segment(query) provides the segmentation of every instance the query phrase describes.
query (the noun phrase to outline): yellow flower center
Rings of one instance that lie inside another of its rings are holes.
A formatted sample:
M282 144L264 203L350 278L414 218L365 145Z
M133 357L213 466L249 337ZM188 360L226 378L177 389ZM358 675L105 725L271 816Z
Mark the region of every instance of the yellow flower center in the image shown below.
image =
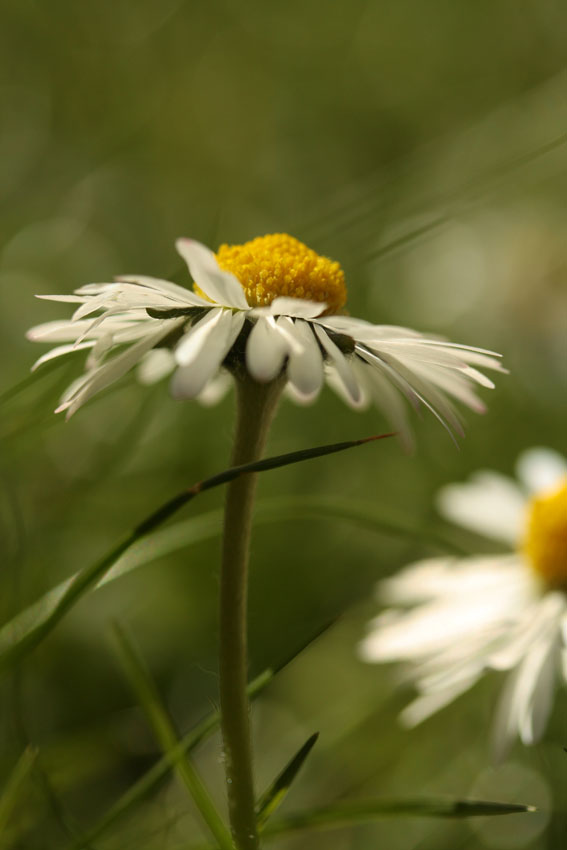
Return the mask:
M216 255L220 267L234 274L242 285L249 305L253 307L268 306L275 298L283 296L327 303L326 314L337 313L346 303L346 289L343 272L339 263L319 255L298 240L286 234L273 234L256 238L242 245L221 245Z
M567 481L558 488L535 498L531 501L527 535L523 545L534 569L551 586L567 589Z

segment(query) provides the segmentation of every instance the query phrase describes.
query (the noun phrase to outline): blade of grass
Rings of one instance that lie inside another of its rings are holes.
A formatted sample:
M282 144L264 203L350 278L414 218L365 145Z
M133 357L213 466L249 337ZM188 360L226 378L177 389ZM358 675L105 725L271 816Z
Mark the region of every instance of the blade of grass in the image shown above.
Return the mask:
M383 211L383 198L388 196L394 181L400 179L400 174L407 174L408 158L404 157L393 163L388 177L381 169L374 175L366 175L364 179L352 185L344 200L334 203L327 198L325 211L319 213L317 220L304 221L299 229L303 232L307 231L319 238L338 232L342 232ZM522 154L497 162L469 178L455 190L440 197L432 199L429 207L445 202L458 200L480 186L484 190L488 190L496 180L514 173L519 170L567 144L567 134L563 134ZM422 212L428 212L426 207Z
M41 764L41 760L39 757L34 764L34 778L38 784L43 793L43 797L53 817L62 831L68 839L79 843L83 850L96 850L84 837L82 830L74 817L67 809L66 805L60 797L58 793L54 788L48 774ZM41 816L38 811L38 816Z
M113 627L113 636L120 662L133 690L141 704L155 735L166 755L180 744L178 735L152 678L142 659L123 629L116 624ZM186 752L180 758L176 759L175 768L188 791L208 828L222 850L233 850L233 844L230 833L216 809L207 789Z
M430 799L419 799L415 800L382 800L345 802L290 815L267 827L264 833L265 838L288 834L292 832L317 829L332 829L387 817L461 818L484 816L500 816L534 811L533 807L524 805L482 801Z
M328 830L351 826L386 818L397 817L456 819L528 813L536 811L535 806L471 800L417 799L397 800L351 801L291 814L266 828L262 834L263 841L271 841L285 835L313 830ZM178 846L175 850L218 850L212 845L204 845L186 844Z
M426 222L409 229L403 234L379 245L362 256L364 262L374 261L412 242L444 225L449 223L463 208L470 204L472 199L480 193L488 191L495 181L515 172L530 163L566 145L567 141L567 134L563 134L557 138L534 150L497 165L476 179L470 180L454 192L436 201L437 208L441 204L446 208L446 212L430 216Z
M12 813L18 802L20 796L21 790L33 767L37 756L37 750L28 746L23 752L16 763L5 785L0 798L0 847L4 844L2 837L6 835L7 827Z
M352 441L348 441L311 448L263 459L258 461L229 468L206 480L198 483L167 502L139 525L136 531L139 536L148 533L168 518L182 506L199 494L222 484L228 483L243 475L255 472L261 472L274 469L342 451L372 442L394 436L393 432Z
M67 850L83 850L87 842L91 843L101 837L111 827L130 812L153 792L173 768L203 741L217 730L220 724L220 712L214 711L180 739L177 744L169 749L164 756L126 791L87 833L82 840L72 844ZM274 672L268 669L250 683L247 693L250 699L256 698L274 678Z
M29 374L23 379L0 393L0 405L2 405L26 390L31 386L38 383L46 376L58 370L63 365L70 365L64 358L58 358L48 362L41 368Z
M307 740L282 771L270 785L258 801L256 807L258 828L261 832L265 824L271 815L280 807L288 793L293 782L319 737L319 733L315 733Z
M46 638L64 617L85 595L96 587L117 560L141 538L148 535L165 522L175 513L201 493L252 472L261 472L339 452L392 436L392 434L384 434L361 439L316 447L267 458L257 462L229 468L220 473L196 484L169 500L140 523L129 536L98 561L77 573L58 599L55 605L39 618L36 624L22 635L15 635L10 628L6 634L8 646L0 650L0 671L4 670L27 654Z
M463 549L440 533L428 528L411 526L398 517L383 518L373 506L362 501L342 500L322 496L286 497L266 499L258 503L254 524L260 525L286 521L334 520L355 523L369 531L422 542L456 555L466 554ZM95 579L91 589L95 590L135 569L186 547L219 537L222 525L222 510L213 510L200 515L184 520L132 543L111 562L110 566L99 578ZM8 651L17 639L21 640L54 612L63 598L80 574L76 573L50 590L37 601L17 615L0 629L0 665L2 652Z
M177 761L196 747L220 727L220 712L214 711L183 737L176 746L165 755L124 793L90 830L83 838L82 843L78 841L71 845L67 850L84 850L89 842L97 840L112 826L150 795L163 780ZM332 619L301 643L272 669L268 669L253 680L248 687L248 696L252 700L259 696L274 678L276 674L280 672L336 622Z

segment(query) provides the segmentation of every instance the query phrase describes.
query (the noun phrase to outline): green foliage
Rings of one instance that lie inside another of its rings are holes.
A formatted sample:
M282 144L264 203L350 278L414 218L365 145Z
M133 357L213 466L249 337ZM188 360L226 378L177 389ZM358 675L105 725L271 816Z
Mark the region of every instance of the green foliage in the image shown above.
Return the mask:
M257 819L259 831L263 829L264 825L271 816L280 806L287 795L293 782L316 742L319 734L315 733L304 743L300 749L266 790L259 799L256 806Z
M378 436L305 449L230 468L188 488L166 502L141 522L127 538L117 545L105 556L50 592L18 620L3 627L2 635L8 644L6 648L0 649L0 671L12 665L42 642L74 606L88 593L100 586L110 569L142 538L146 537L199 494L244 475L270 470L339 452L393 435L388 434ZM203 526L202 520L199 524L202 538ZM18 627L25 622L23 631Z
M113 634L119 658L125 673L142 707L165 754L174 766L205 822L222 850L232 850L233 844L230 834L216 809L208 791L193 765L187 752L180 752L180 742L172 721L162 701L158 691L148 671L134 646L123 630L115 623ZM171 754L174 750L177 754L174 759Z
M10 819L14 809L18 804L25 791L25 784L31 774L38 751L28 747L23 752L17 761L0 794L0 847L4 843L1 836L5 835L10 823Z

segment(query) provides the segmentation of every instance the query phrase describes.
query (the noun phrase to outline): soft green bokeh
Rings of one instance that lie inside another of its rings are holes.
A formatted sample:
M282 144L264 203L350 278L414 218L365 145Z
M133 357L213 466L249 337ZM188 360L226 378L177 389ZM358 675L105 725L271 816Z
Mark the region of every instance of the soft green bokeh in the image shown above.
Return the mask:
M23 339L28 326L66 314L64 306L33 300L34 293L71 292L76 286L132 271L188 281L172 247L176 236L190 235L211 245L286 230L342 263L348 276L350 312L373 321L407 325L503 352L511 376L498 378L485 418L467 413L467 436L457 451L432 416L413 417L418 451L407 457L393 440L264 475L259 496L323 494L369 502L380 515L442 530L432 504L436 488L483 466L511 473L519 451L536 444L565 450L567 369L566 150L558 141L567 127L564 62L567 9L555 0L481 2L342 0L336 2L125 0L96 2L4 0L0 10L0 363L0 392L25 378L42 348ZM251 672L281 661L332 618L343 618L280 675L254 709L258 783L262 790L313 731L320 739L286 803L286 810L350 797L440 795L534 802L556 813L532 827L520 816L478 825L403 819L280 842L280 848L424 850L488 847L558 850L566 826L565 697L560 695L545 743L530 751L517 746L503 774L491 767L487 734L499 682L495 676L417 730L404 733L395 720L409 693L395 690L395 672L359 663L354 650L376 608L372 598L375 581L412 559L440 551L427 543L399 540L344 522L305 521L259 526L252 545ZM111 584L78 607L46 643L1 684L2 784L28 742L40 749L32 780L25 787L4 845L32 850L64 847L69 819L85 831L160 754L105 636L116 619L134 635L182 731L216 705L218 542L208 542L160 560ZM165 385L148 392L130 379L65 422L51 413L76 364L46 375L3 407L0 427L2 615L4 621L56 583L101 555L162 500L226 465L232 430L232 398L211 409L170 401ZM326 389L315 406L304 409L283 403L271 437L272 454L363 436L388 429L377 411L354 414ZM202 836L183 788L173 779L95 847L178 850ZM217 737L201 748L198 761L219 802L224 798ZM222 493L214 490L186 509L197 514L221 505ZM487 545L449 529L451 538L473 552Z

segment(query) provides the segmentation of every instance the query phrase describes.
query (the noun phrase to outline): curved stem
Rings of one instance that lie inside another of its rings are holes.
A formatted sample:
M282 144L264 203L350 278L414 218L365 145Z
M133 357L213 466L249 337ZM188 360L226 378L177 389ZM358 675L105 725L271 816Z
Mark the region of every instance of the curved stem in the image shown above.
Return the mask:
M257 474L249 474L234 480L227 488L225 508L220 591L220 629L219 669L221 716L230 822L234 840L238 850L255 850L259 847L255 810L248 700L246 692L248 675L247 662L247 583L250 533ZM259 384L247 375L236 378L237 396L237 416L232 465L239 465L257 460L261 457L282 386L280 379L267 384Z

